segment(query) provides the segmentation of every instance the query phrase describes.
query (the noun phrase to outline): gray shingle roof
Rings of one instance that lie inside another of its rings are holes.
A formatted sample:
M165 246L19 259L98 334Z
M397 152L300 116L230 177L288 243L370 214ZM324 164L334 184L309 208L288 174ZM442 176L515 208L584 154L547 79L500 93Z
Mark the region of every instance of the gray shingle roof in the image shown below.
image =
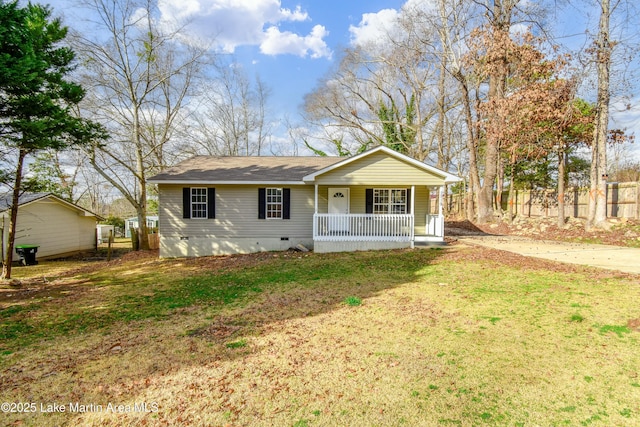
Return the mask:
M44 192L32 193L27 193L20 194L18 206L20 206L42 199L48 198L53 201L57 201L59 203L68 207L85 213L85 216L93 216L102 221L104 218L82 207L67 201L51 193ZM0 195L0 212L4 212L11 208L13 193L5 193Z
M18 205L22 205L51 195L51 193L42 192L40 193L24 193L20 195ZM10 208L12 202L13 194L11 193L7 193L3 194L0 194L0 213Z
M171 167L149 179L150 182L171 182L175 183L190 182L216 183L221 182L237 183L276 182L302 182L303 177L344 160L342 157L303 157L257 156L235 157L201 156L196 156Z

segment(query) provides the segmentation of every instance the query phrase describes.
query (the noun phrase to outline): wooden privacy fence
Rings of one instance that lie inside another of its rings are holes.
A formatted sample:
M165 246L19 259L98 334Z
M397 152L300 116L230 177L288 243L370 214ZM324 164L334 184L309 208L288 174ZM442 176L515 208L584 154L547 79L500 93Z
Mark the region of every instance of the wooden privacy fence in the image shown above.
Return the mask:
M148 234L149 249L154 250L159 248L159 235L156 230L152 230L153 232ZM139 229L133 228L131 231L132 248L135 251L139 250L139 246L140 246L138 241Z
M627 182L623 183L607 183L607 216L613 218L640 219L640 182ZM517 190L514 202L514 213L519 216L536 217L558 217L558 198L556 189L547 189L545 190ZM565 191L564 199L565 203L565 217L586 218L590 194L588 188L570 188ZM448 196L448 207L449 214L464 214L464 194L453 194ZM502 196L502 211L509 211L508 191L503 191Z
M148 235L149 245L149 249L153 250L158 249L159 249L159 234L155 233L154 234L150 234Z

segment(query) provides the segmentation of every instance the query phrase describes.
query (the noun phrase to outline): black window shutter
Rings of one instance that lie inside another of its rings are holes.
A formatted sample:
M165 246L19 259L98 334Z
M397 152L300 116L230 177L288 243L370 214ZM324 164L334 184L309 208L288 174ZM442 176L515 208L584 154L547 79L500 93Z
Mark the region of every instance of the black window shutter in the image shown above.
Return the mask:
M407 197L406 202L406 210L407 214L410 214L411 212L411 188L407 188L406 193Z
M208 188L207 193L207 211L208 219L215 219L215 188Z
M290 219L290 188L283 188L283 219Z
M368 214L372 214L373 212L373 189L371 188L367 188L366 191L366 213Z
M191 216L191 190L189 187L185 187L184 189L183 187L183 218L187 219L192 217Z
M258 219L265 219L266 217L266 188L259 188L258 191Z

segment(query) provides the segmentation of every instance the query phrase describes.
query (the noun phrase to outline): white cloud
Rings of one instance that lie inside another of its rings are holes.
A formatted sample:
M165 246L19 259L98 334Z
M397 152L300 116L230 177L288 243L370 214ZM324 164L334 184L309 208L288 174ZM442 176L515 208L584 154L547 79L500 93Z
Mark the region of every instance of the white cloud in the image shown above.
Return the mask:
M309 19L309 17L307 13L301 11L301 7L297 6L295 11L293 12L287 9L281 9L281 12L283 16L284 17L288 20L295 21L304 21L308 19Z
M277 27L286 22L302 22L311 20L309 15L298 6L294 9L283 8L280 0L159 0L158 5L162 18L178 20L188 22L187 29L193 34L195 39L206 40L213 40L216 45L226 52L232 52L239 46L255 45L260 47L262 52L269 55L288 54L303 56L309 55L315 58L331 56L331 52L323 39L328 34L324 27L316 25L308 36L281 30Z
M390 40L399 40L406 36L406 30L401 22L404 19L403 14L411 14L414 10L428 13L432 13L436 10L437 4L434 0L407 0L399 10L393 9L383 9L375 13L364 13L358 25L351 25L349 29L351 36L351 43L353 46L368 47L374 49L385 49L391 47Z
M398 22L399 12L394 9L384 9L376 13L369 13L363 14L361 22L356 26L351 25L349 29L351 36L351 44L357 46L362 46L388 39L388 35L396 32L398 27Z
M326 44L323 39L328 33L326 29L320 25L315 25L310 34L306 36L301 36L291 32L281 32L277 27L273 26L267 29L266 33L266 37L260 46L261 52L268 55L289 54L293 54L301 57L305 57L309 55L313 58L331 57L331 51Z

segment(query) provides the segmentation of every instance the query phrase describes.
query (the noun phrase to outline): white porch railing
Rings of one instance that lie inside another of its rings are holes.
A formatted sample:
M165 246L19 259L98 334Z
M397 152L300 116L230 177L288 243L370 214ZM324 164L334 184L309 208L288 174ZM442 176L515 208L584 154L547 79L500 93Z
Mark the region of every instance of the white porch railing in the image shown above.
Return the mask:
M313 231L313 238L317 241L339 242L344 241L366 241L409 242L414 240L414 217L410 214L314 214Z
M425 234L428 236L444 237L444 215L434 214L427 214L426 219L426 227Z

